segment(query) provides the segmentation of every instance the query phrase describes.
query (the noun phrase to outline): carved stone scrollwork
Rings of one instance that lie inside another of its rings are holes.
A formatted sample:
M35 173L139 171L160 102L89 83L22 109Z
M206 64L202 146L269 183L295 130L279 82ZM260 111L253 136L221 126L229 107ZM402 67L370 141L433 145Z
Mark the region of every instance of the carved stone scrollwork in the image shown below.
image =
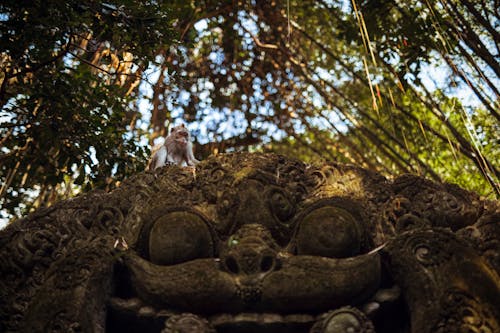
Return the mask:
M115 235L119 235L121 228L121 223L123 223L124 217L122 212L118 208L114 207L104 207L106 208L101 208L97 214L93 227L106 231L110 234Z
M412 326L412 332L497 332L500 328L498 320L500 313L500 291L498 274L486 264L486 260L480 256L464 242L450 231L444 229L436 228L434 229L416 229L412 231L403 233L392 241L386 250L388 255L391 259L391 270L397 284L401 287L408 306L411 310Z
M417 262L424 267L437 266L449 261L453 254L452 250L445 244L449 244L450 235L446 233L436 233L432 231L427 232L422 232L409 238L404 246L408 251L410 255L414 256Z
M473 193L467 192L455 185L445 184L438 184L414 175L405 175L396 179L392 185L398 197L407 199L405 207L407 212L429 220L433 226L446 227L456 230L466 226L477 219L481 213L481 206L477 205L479 200L477 195Z
M131 176L112 192L94 191L38 211L0 231L0 332L132 332L289 333L374 332L393 333L500 332L500 203L480 200L478 196L452 185L435 183L413 175L405 175L389 180L378 174L355 166L330 163L311 165L279 155L236 153L209 157L194 169L169 166Z
M457 288L453 288L446 291L441 298L441 311L439 320L432 330L432 332L440 333L455 332L496 332L498 329L497 319L491 311L489 306L476 299L468 293Z
M488 201L490 202L486 202L483 214L473 225L470 225L463 229L459 230L458 234L468 241L474 246L476 250L484 256L490 265L500 274L500 202Z

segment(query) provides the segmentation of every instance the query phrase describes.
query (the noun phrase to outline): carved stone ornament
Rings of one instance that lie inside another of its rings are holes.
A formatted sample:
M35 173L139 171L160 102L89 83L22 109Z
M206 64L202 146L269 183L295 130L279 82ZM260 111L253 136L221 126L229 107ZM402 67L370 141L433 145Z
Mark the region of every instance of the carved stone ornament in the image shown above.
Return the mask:
M111 192L94 191L36 212L11 224L0 232L0 332L293 332L331 333L346 332L432 333L437 332L500 332L500 205L452 185L436 183L408 174L392 180L355 166L337 164L311 165L277 155L239 153L211 157L198 164L195 169L169 166L135 175Z

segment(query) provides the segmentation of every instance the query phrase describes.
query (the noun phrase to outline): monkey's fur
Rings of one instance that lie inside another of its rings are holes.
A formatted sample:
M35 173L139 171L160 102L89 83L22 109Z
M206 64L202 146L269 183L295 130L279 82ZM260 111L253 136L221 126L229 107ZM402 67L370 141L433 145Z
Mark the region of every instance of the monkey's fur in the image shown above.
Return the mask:
M193 166L199 162L195 157L194 158L190 134L184 124L182 124L172 128L170 133L166 138L164 143L153 148L151 157L148 163L147 170L154 170L157 168L170 164L174 164L180 166L184 163L188 166Z

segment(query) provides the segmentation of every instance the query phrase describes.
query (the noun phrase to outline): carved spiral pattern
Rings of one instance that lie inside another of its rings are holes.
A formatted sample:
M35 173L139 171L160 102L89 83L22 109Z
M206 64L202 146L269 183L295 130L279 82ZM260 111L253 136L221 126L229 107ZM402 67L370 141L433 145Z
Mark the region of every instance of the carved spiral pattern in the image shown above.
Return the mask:
M115 207L106 207L101 210L98 214L96 220L96 227L100 229L109 231L111 234L116 235L120 232L120 226L124 219L123 213L119 209Z
M428 228L430 227L430 223L426 220L420 218L412 214L404 214L403 216L399 217L396 221L396 229L398 233L399 233L410 230L417 229L423 229Z
M402 216L410 212L411 203L407 198L400 196L396 196L388 202L385 206L384 211L384 216L385 220L395 226L397 220Z
M182 170L181 168L181 172L177 172L175 178L178 185L184 188L191 188L194 184L194 175L193 171L187 168L183 168Z
M224 191L220 197L217 201L217 205L216 205L218 213L222 216L227 216L230 212L235 210L235 209L239 203L238 197L235 190L229 189L225 191Z
M86 229L90 229L95 221L95 217L98 209L95 205L91 205L91 206L83 208L78 208L73 210L69 215L74 216L74 221L83 225Z
M432 331L437 333L454 332L491 333L496 332L495 318L491 312L487 307L487 305L483 304L467 293L457 289L451 289L446 292L442 299L442 304L441 308L445 310L441 315L441 319Z
M79 285L89 277L90 273L90 268L87 263L92 262L85 259L94 259L87 256L81 258L77 255L75 255L65 259L60 270L57 270L57 273L61 275L61 279L56 279L56 287L59 289L69 289Z
M218 163L210 163L210 168L207 170L201 170L199 177L197 174L197 179L199 179L200 183L201 190L206 201L212 204L217 203L221 191L226 191L230 189L233 178L231 174L223 167Z
M227 172L221 167L217 167L213 169L212 169L210 173L210 178L209 176L210 181L214 183L218 183L222 181L224 179Z
M405 248L410 252L409 254L415 257L420 264L425 267L436 266L446 262L452 257L452 254L446 245L450 239L445 234L441 233L434 233L431 231L426 231L428 232L419 233L410 237L406 243Z
M422 207L422 215L427 218L434 219L438 225L443 224L445 220L454 218L461 215L461 212L464 211L464 203L460 202L454 195L441 191L433 191L430 190L419 196Z
M96 238L83 243L90 247L88 251L85 251L80 245L84 242L77 241L72 243L73 250L61 260L54 273L61 277L55 280L55 286L57 289L64 290L78 286L88 279L92 272L91 264L102 260L106 255L110 255L111 251L111 247L105 238Z
M326 181L326 175L320 170L308 170L307 177L309 181L308 180L308 185L309 185L314 188L317 188L323 185Z

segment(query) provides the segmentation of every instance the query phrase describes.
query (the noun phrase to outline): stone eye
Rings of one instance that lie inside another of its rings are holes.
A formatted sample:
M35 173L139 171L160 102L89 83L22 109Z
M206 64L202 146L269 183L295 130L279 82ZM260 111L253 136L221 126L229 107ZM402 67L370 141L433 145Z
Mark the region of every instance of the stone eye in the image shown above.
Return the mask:
M361 228L359 224L349 212L341 208L329 206L325 206L316 209L307 214L301 221L296 237L297 250L297 254L302 255L312 255L336 258L344 258L359 254L361 248L362 236Z
M189 212L178 211L169 213L164 215L155 221L149 233L149 258L151 262L160 265L169 265L176 264L199 258L213 257L214 248L212 237L207 224L200 216Z

